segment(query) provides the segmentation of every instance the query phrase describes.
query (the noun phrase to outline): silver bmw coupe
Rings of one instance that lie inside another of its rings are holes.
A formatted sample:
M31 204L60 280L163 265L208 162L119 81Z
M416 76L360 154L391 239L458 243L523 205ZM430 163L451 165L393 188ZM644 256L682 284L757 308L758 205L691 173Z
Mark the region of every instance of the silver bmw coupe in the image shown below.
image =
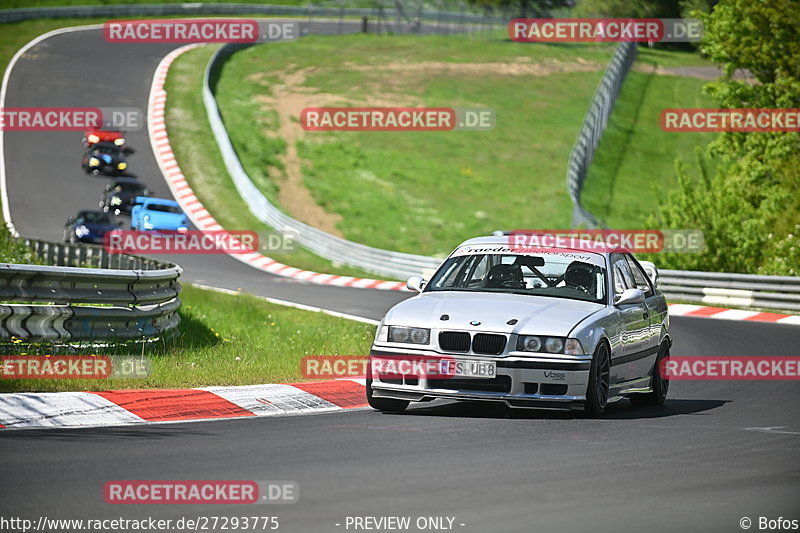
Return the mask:
M634 403L661 405L667 396L669 382L662 374L662 363L670 351L669 317L665 298L656 287L657 271L653 263L641 263L624 249L587 250L579 248L516 249L503 236L474 238L463 243L445 260L428 282L417 276L408 279L407 287L419 294L392 307L379 325L368 364L367 395L370 406L381 411L402 411L412 402L424 402L436 399L501 401L512 407L566 408L584 411L589 416L602 416L608 404L627 397Z

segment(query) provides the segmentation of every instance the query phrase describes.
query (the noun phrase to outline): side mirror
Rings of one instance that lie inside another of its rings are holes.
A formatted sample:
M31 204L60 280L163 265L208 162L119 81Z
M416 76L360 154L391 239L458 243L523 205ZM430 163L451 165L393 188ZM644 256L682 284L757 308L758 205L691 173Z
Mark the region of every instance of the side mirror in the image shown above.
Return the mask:
M124 147L123 149L122 147L121 153L126 156L129 156L136 152L135 151L133 148L128 147Z
M646 300L645 299L644 292L639 289L626 289L622 294L615 298L614 305L617 306L642 303Z
M422 292L426 282L421 276L411 276L407 281L406 286L409 290L418 292Z
M647 261L639 261L645 272L654 286L657 286L659 276L658 271L654 263Z

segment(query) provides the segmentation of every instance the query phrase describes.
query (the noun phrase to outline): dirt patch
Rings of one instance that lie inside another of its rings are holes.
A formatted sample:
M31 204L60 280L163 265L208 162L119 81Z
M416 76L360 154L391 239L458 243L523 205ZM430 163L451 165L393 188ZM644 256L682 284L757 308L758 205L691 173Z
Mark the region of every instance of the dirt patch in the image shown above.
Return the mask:
M372 71L414 73L421 75L438 74L478 76L494 75L509 76L545 76L557 73L595 71L605 68L602 64L585 60L580 60L573 62L565 62L554 59L548 59L538 63L522 62L518 61L503 63L462 63L429 61L413 63L400 62L388 63L384 65L358 65L347 63L343 64L342 68L357 71Z
M634 65L634 70L661 75L669 75L687 77L708 80L714 80L722 75L722 69L715 66L695 66L663 67L659 66L654 69L649 65ZM735 80L751 84L756 83L755 79L749 71L743 70L737 70L733 77Z
M314 199L303 181L303 162L297 151L297 141L304 139L305 133L298 120L303 108L327 106L364 106L368 107L393 106L420 106L424 104L419 97L407 94L387 92L387 88L399 90L399 84L388 84L384 74L399 73L404 75L391 79L400 80L403 86L414 85L419 78L435 75L462 75L474 77L495 76L544 76L557 73L596 71L605 68L602 64L589 61L564 62L556 60L546 60L537 64L527 61L510 63L453 63L429 61L418 63L397 62L380 65L360 65L345 63L337 69L377 72L381 75L381 91L374 91L366 99L351 100L347 96L325 93L315 88L305 86L307 75L329 69L320 67L292 68L271 75L279 77L280 83L270 83L263 74L255 74L248 77L248 81L255 81L269 88L270 94L259 95L256 100L266 108L274 110L278 116L278 128L274 131L264 131L265 136L284 138L287 146L286 153L280 156L284 169L269 168L269 175L275 177L279 188L278 199L281 206L293 217L314 227L337 236L342 236L336 226L342 215L325 211Z

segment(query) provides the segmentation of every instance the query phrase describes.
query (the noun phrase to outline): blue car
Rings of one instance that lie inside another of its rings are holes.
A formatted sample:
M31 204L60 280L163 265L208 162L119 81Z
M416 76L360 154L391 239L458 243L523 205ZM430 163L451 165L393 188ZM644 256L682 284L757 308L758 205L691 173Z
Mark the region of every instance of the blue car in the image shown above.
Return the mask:
M183 232L188 229L188 219L177 203L172 200L141 196L136 198L131 214L131 229L141 231L174 231Z
M117 221L108 213L96 210L83 210L78 212L76 216L68 218L65 224L63 232L63 237L65 242L77 243L81 242L102 244L104 236L107 232L120 229L123 223Z

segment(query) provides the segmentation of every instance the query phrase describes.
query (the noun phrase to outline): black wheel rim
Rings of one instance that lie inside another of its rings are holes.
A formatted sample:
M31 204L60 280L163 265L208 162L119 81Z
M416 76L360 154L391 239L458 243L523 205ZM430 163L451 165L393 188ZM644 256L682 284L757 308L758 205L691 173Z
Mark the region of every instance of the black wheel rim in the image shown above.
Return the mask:
M598 359L597 362L596 389L597 403L598 401L599 406L604 407L608 401L610 377L610 368L608 351L604 344L601 346L597 354Z

